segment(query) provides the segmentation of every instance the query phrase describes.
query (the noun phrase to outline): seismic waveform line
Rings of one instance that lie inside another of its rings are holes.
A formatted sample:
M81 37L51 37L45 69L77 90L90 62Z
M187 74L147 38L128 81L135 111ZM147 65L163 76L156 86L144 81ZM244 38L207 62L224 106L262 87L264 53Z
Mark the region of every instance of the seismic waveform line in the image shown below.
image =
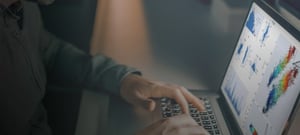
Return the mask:
M240 55L244 45L242 43L239 45L238 52L237 50L238 55Z
M285 55L284 59L279 62L279 63L274 69L270 77L269 76L269 80L267 86L269 87L275 78L276 79L279 75L284 69L291 59L293 55L294 56L296 48L295 47L295 46L292 47L290 47L288 52L286 56Z
M269 33L270 25L268 25L264 33L263 34L262 42L264 42L267 37L268 33Z
M242 61L242 64L244 64L248 54L248 47L247 47Z
M277 85L273 85L268 97L266 104L263 108L262 112L265 113L266 113L275 105L276 105L279 99L288 89L288 87L289 87L294 84L294 81L295 79L298 75L298 68L294 63L294 67L285 74L284 75L281 79Z
M256 69L256 63L253 63L251 66L252 71L253 71L255 74L257 70Z

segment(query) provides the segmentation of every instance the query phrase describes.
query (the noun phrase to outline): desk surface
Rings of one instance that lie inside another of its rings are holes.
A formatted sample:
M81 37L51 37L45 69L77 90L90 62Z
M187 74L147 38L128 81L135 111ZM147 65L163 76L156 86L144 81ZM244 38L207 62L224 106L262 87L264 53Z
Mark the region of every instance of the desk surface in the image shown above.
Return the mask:
M106 94L102 93L97 93L89 91L85 91L83 94L80 112L77 125L76 134L74 135L132 135L144 127L156 120L160 119L161 114L158 114L158 110L151 112L145 110L140 108L135 108L127 103L119 97L114 96L110 96Z
M132 135L136 133L138 131L142 129L151 123L159 119L157 116L159 116L157 112L159 111L150 112L145 110L141 108L135 108L116 97L111 98L111 99L108 118L109 118L108 124L106 129L108 129L107 134L112 135Z

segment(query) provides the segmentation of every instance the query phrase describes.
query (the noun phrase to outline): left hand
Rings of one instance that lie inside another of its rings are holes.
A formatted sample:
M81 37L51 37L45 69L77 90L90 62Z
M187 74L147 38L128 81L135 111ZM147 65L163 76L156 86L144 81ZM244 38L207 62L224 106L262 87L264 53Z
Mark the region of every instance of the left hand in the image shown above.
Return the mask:
M182 110L183 113L187 114L189 113L188 104L189 103L193 104L199 111L203 111L205 110L202 102L198 98L193 95L186 89L184 87L172 84L168 84L160 82L153 82L146 79L140 76L136 75L129 75L122 81L120 93L122 97L128 102L136 106L140 106L150 111L152 111L155 109L156 105L155 101L150 98L157 98L166 97L174 99L180 106Z
M143 129L136 133L138 134L135 135L210 135L203 127L199 126L191 116L187 114L183 114L171 117L170 117L163 119L161 119L155 122Z

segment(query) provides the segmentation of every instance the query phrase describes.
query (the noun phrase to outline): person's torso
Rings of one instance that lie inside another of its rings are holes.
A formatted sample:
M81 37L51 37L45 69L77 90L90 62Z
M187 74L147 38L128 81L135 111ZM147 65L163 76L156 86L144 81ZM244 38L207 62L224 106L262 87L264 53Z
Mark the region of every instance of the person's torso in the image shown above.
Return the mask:
M42 23L40 17L38 8L36 4L28 2L24 2L24 12L23 29L20 31L17 20L12 16L6 15L8 14L0 11L0 105L1 109L0 114L0 128L1 126L0 134L13 133L24 133L28 132L35 122L31 120L45 93L46 79L46 75L39 46L39 33L42 27Z

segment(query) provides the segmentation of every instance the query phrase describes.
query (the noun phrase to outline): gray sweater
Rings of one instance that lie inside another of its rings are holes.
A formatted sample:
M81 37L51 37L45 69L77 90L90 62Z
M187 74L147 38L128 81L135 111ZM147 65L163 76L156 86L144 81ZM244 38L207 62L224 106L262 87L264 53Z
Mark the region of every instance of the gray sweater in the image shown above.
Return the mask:
M11 11L11 9L3 8L0 9L0 109L0 135L26 135L30 134L37 135L47 135L52 133L47 123L46 116L46 112L41 102L45 94L46 85L50 82L60 85L85 88L101 91L106 91L113 94L119 95L120 83L125 76L130 73L140 73L132 68L118 64L109 58L99 55L93 57L74 47L70 44L61 40L47 32L43 27L39 9L36 3L30 2L21 2L20 7L13 7L22 9L24 14L20 16L19 14Z

